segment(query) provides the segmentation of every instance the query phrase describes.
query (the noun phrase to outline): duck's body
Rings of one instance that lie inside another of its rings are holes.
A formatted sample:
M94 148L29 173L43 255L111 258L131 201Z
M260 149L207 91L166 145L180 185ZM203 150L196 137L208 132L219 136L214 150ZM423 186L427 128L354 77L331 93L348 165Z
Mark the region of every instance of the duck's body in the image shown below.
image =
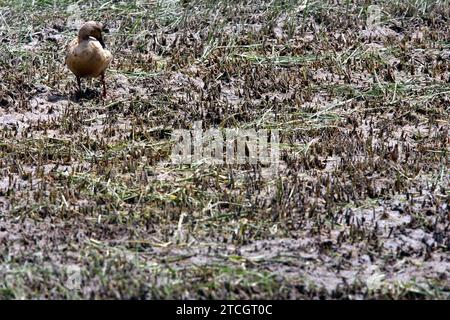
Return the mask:
M80 42L79 39L75 39L68 45L67 50L66 63L71 71L78 77L85 78L95 78L100 76L107 68L112 59L112 56L109 50L104 49L101 45L99 41L94 38L90 38Z
M81 92L81 78L89 78L100 77L104 87L103 95L106 96L106 87L104 79L105 70L106 70L112 59L112 55L110 51L105 48L101 34L103 26L102 25L91 21L83 25L79 32L78 37L70 42L66 50L66 63L69 69L74 73L77 78L79 89Z

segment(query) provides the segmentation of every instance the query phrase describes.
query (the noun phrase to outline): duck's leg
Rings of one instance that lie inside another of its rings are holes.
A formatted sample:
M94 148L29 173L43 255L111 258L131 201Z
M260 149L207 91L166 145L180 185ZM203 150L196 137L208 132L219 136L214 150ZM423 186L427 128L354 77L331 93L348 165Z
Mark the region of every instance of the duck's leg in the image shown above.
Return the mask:
M81 89L81 78L77 76L76 79L77 77L78 90L81 95L82 90Z
M107 94L106 85L105 78L105 74L106 73L102 72L100 78L101 81L103 86L103 98L105 98Z

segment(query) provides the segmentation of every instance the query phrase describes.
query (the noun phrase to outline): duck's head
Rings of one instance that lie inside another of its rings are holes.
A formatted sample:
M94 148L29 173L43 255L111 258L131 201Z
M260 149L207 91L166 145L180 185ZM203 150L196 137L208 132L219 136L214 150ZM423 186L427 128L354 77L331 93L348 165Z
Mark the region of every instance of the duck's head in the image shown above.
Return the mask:
M105 48L105 44L104 44L102 36L102 32L104 27L103 24L92 21L89 21L84 24L80 29L78 33L78 36L80 40L88 40L91 36L99 41L103 48Z

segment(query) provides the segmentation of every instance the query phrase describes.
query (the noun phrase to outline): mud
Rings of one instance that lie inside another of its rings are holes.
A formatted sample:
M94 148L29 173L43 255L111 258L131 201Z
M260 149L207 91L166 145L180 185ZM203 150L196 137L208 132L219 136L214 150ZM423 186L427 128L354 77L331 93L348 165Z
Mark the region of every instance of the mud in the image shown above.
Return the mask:
M438 2L421 12L410 3L381 2L386 16L382 26L367 30L362 2L350 4L345 10L331 1L306 7L292 1L244 1L240 7L222 2L197 1L193 4L172 1L156 7L154 3L119 3L98 13L88 5L79 7L99 21L108 20L110 32L104 39L115 56L107 75L108 97L101 99L99 80L83 81L83 94L76 94L75 80L64 65L64 48L77 29L64 7L55 7L50 17L44 4L14 10L1 6L0 13L9 25L0 27L0 298L161 298L414 299L449 299L449 122L449 9ZM281 162L276 178L269 175L263 165L171 165L171 134L174 129L192 129L195 121L202 121L203 129L236 127L281 130ZM68 287L69 265L80 269L81 284L76 289ZM35 13L28 30L19 28L28 9Z

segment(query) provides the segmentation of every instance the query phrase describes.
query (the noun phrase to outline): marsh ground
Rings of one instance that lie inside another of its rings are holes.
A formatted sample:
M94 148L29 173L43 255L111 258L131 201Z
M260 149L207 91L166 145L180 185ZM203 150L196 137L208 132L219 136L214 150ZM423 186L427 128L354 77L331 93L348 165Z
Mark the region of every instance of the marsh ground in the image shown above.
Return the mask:
M450 3L446 1L280 1L92 1L75 7L71 1L0 1L0 298L370 298L449 299L449 123ZM277 177L267 178L261 165L234 166L170 165L173 129L190 129L195 121L202 121L203 128L231 128L280 129L282 163ZM109 94L105 101L98 97L99 81L83 82L87 92L81 97L75 97L75 80L64 65L64 47L75 34L81 20L105 21L110 31L105 40L115 57L107 76ZM382 11L380 24L368 29L368 5L378 5ZM73 286L74 267L80 282Z

